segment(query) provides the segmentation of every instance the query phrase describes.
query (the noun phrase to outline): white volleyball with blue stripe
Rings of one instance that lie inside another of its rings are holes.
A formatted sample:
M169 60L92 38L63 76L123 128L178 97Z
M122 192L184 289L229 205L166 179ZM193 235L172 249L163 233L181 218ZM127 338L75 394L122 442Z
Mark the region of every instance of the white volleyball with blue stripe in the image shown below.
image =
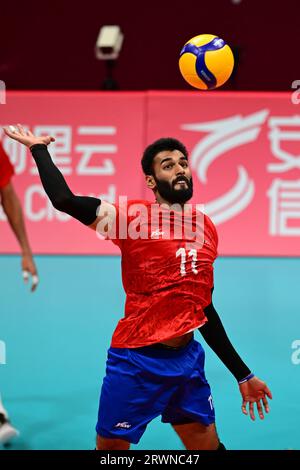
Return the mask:
M201 34L190 39L184 46L180 54L179 65L180 71L184 79L193 87L203 90L210 90L221 86L228 80L232 72L234 65L234 57L231 48L226 44L224 40L214 35L208 34Z

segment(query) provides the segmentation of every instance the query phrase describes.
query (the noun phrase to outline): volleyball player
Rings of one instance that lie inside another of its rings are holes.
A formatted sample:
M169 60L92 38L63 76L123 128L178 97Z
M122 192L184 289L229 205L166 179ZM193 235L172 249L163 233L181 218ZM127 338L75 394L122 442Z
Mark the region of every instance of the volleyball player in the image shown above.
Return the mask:
M225 450L216 432L214 408L210 388L204 373L204 351L200 343L193 339L193 332L198 329L206 341L237 380L242 399L242 412L255 419L255 405L261 420L269 409L267 398L273 398L266 384L253 374L237 353L229 340L212 302L213 283L213 263L217 255L217 232L211 220L205 215L194 209L187 211L190 230L181 237L175 236L175 232L182 223L182 213L193 194L193 185L187 150L181 142L171 138L160 139L146 148L141 160L147 187L153 191L155 201L129 201L125 204L110 204L97 198L74 195L52 160L46 147L55 139L51 136L37 137L19 125L16 130L4 129L7 135L29 147L37 166L43 186L55 208L69 214L91 229L96 230L120 247L122 258L122 276L126 297L125 314L116 327L108 353L106 372L101 391L97 429L97 450L129 449L131 443L138 443L150 421L161 415L163 422L171 424L187 449L200 450ZM171 230L166 238L163 222L165 218L169 219ZM158 226L153 230L152 222L153 213L158 210Z
M31 275L32 279L31 292L36 289L38 282L37 270L33 258L24 223L22 209L20 202L15 192L13 184L11 180L14 173L13 167L9 160L9 159L0 141L0 193L1 203L5 214L21 248L22 258L22 265L23 277L26 283ZM17 430L12 425L9 420L8 413L3 404L0 396L0 443L4 444L8 443L11 439L19 434Z

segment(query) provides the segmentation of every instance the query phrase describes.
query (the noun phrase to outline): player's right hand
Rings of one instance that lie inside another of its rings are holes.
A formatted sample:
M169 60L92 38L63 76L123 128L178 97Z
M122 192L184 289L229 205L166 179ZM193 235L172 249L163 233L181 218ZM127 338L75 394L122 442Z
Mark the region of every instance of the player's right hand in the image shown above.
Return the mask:
M23 144L28 147L30 147L36 144L42 144L49 145L50 143L55 141L55 138L50 136L41 136L35 137L31 131L26 131L19 123L16 127L12 126L7 127L3 127L5 134L11 138Z

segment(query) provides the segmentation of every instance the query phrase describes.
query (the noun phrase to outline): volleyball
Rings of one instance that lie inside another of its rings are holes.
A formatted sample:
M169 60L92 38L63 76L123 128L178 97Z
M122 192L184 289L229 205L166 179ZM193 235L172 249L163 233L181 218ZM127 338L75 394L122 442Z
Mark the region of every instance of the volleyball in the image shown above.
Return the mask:
M234 57L231 49L224 40L214 35L208 34L201 34L190 39L184 46L180 54L179 65L180 71L184 79L193 87L203 90L210 90L221 86L228 80L232 72L234 64Z

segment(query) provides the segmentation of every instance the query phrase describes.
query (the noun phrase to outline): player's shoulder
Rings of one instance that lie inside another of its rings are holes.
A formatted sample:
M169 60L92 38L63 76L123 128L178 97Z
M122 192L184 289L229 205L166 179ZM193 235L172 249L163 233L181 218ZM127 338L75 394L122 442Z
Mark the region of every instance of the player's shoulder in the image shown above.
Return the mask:
M211 227L215 229L215 225L212 220L208 215L204 213L204 219L206 224L210 227Z
M147 214L149 211L150 206L151 208L151 202L146 200L140 199L127 199L126 197L122 198L122 197L114 203L112 205L115 209L117 212L117 214L125 216L129 214L133 214L137 212L141 211L141 208L146 208Z
M205 213L203 204L199 205L200 204L196 204L194 207L194 210L204 218L205 224L206 222L209 226L210 225L214 226L212 219Z
M205 228L211 231L216 235L217 235L217 231L214 223L210 217L204 212L202 205L199 207L197 204L196 206L196 212L202 216L204 221L204 224Z
M143 206L148 208L150 207L152 203L150 201L142 199L131 199L129 200L125 198L124 200L121 200L114 205L116 206L123 209L127 209L131 208L135 206L138 208L139 206Z
M218 233L214 223L208 215L204 214L204 219L205 233L210 232L217 245L218 245Z

